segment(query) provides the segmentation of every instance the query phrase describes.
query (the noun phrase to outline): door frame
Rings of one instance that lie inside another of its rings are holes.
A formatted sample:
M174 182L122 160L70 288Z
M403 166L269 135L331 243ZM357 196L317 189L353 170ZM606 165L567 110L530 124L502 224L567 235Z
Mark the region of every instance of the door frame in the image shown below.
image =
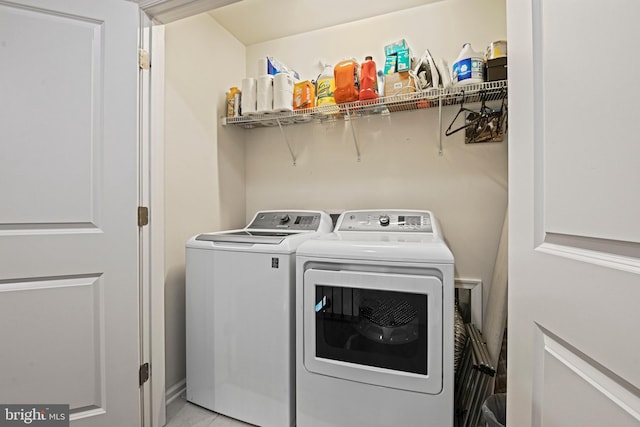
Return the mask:
M138 94L139 100L139 206L149 207L149 225L140 228L139 258L140 280L140 305L141 363L150 363L150 378L141 388L142 427L160 427L166 424L165 340L164 263L164 25L154 25L144 12L140 9L140 48L149 53L153 65L146 70L140 69Z

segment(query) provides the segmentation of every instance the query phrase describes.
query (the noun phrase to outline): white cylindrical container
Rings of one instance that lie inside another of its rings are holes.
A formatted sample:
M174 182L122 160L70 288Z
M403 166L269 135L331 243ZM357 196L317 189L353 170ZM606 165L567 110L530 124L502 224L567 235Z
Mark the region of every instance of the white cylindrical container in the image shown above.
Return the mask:
M289 73L279 73L274 76L273 87L273 110L277 112L288 112L293 111L293 99L294 79Z
M452 78L454 85L460 85L478 83L484 83L484 54L473 51L469 43L465 43L458 57L454 63L452 69Z
M273 75L262 75L257 78L256 114L263 114L268 113L273 111Z
M241 100L241 115L248 115L255 114L257 109L257 84L255 78L246 78L242 80L241 91L242 95Z
M257 71L256 76L260 76L268 74L268 61L267 57L262 57L257 60Z

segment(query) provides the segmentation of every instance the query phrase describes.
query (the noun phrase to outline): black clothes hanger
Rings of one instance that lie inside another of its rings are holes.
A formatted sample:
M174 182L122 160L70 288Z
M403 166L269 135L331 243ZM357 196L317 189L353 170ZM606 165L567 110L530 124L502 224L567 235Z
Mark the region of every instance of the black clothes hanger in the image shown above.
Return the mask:
M481 97L482 103L480 109L475 118L468 123L470 125L465 134L465 143L472 143L496 141L504 133L503 128L507 116L506 91L502 88L499 95L502 101L499 110L492 109L486 106L486 94L481 92Z
M449 136L474 124L475 123L467 123L464 125L453 130L451 130L452 127L461 113L466 112L476 113L475 111L468 109L464 107L464 103L465 95L463 90L461 94L460 108L447 129L446 130L444 135Z
M466 137L469 142L480 142L476 140L476 138L486 133L490 125L493 110L486 106L486 93L484 90L480 92L481 105L479 110L473 119L468 122L468 129L466 133Z

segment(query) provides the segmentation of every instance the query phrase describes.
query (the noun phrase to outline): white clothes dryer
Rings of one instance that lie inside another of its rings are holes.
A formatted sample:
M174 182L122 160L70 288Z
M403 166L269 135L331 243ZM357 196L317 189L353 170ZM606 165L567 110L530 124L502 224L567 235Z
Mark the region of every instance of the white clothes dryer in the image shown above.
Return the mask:
M201 234L190 239L186 245L186 296L187 400L191 402L227 416L264 427L291 427L295 425L295 312L294 308L295 266L295 251L304 240L332 231L332 221L327 213L315 211L264 211L256 213L250 224L243 229Z
M339 218L334 232L305 242L297 249L296 341L297 427L349 427L356 426L379 427L452 427L454 418L454 257L445 242L437 221L429 211L374 210L376 211L345 211Z

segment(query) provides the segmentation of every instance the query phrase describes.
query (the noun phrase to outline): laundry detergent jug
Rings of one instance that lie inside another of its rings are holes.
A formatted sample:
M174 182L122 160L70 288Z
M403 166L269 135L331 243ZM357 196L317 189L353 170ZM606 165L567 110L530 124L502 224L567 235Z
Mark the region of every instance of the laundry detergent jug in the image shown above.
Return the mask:
M316 105L319 106L335 104L336 102L334 97L335 85L335 81L334 77L333 68L331 65L326 65L323 71L318 78L316 84L316 96L317 98Z
M452 76L454 85L460 85L478 83L484 83L484 58L483 54L473 51L469 43L465 43L458 57L454 63L452 68L453 74Z
M335 85L334 99L339 104L358 100L359 94L359 64L353 59L350 59L339 62L334 68Z
M376 99L378 98L378 87L376 65L371 56L367 56L364 63L361 65L359 99L360 101Z

